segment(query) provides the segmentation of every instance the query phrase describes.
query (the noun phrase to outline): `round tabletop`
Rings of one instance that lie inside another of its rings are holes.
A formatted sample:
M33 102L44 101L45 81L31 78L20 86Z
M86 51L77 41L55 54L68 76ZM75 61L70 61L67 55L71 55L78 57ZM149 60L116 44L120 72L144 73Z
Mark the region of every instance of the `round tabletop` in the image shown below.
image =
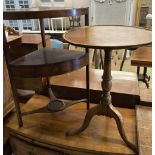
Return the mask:
M107 25L109 26L88 26L77 28L72 29L67 32L63 35L64 40L70 43L71 44L78 46L92 48L102 48L121 49L130 48L147 45L152 43L152 31L147 30L142 28L126 26L113 26Z

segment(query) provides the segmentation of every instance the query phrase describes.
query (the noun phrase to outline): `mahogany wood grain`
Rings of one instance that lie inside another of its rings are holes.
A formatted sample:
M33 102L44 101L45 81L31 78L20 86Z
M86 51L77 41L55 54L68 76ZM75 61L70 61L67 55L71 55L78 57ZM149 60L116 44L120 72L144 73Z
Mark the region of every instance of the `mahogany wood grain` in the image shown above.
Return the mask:
M112 49L116 49L137 48L135 47L151 44L152 40L152 32L144 29L140 28L125 26L115 26L108 25L101 26L103 25L99 26L87 26L74 29L72 29L67 32L63 35L64 40L74 45L83 47L88 48L97 48L104 49L105 54L104 59L104 64L102 64L104 70L101 83L102 87L102 92L101 99L99 103L99 105L88 110L83 123L79 128L67 132L67 135L73 135L78 134L82 132L88 127L90 122L95 115L100 115L114 118L118 128L120 135L128 147L135 151L137 153L138 153L138 149L136 145L132 144L127 138L124 130L123 119L120 114L114 106L113 108L110 92L112 86L111 65Z
M35 19L48 18L59 17L74 16L78 16L88 14L88 7L78 8L73 8L57 7L42 7L38 8L30 8L18 9L11 11L13 10L8 11L4 11L3 14L3 18L4 20L8 20L25 19Z
M119 49L134 48L143 45L147 45L151 43L152 41L152 32L141 28L136 27L122 26L107 26L103 25L105 26L95 26L83 27L72 29L67 32L63 35L64 40L74 45L84 47L95 48L104 48Z
M10 45L10 49L9 53L12 59L14 60L20 57L30 53L39 49L40 48L42 48L42 39L40 35L41 34L22 34L21 38L19 43L15 42L14 43ZM16 76L15 81L16 88L20 89L33 90L34 90L39 93L40 92L43 90L45 84L41 81L43 81L42 78L34 78L36 79L30 78L23 78L17 77ZM50 48L50 35L45 35L45 39L47 47ZM27 96L26 94L25 96ZM10 35L9 36L10 38Z
M79 69L87 64L88 64L88 54L86 54L82 52L69 51L64 49L55 49L43 48L38 50L19 58L11 62L9 65L12 71L12 75L16 77L42 77L54 75L58 75L66 73L74 70Z
M141 47L134 51L132 51L131 60L131 65L135 66L146 67L152 67L152 47Z
M35 146L42 148L42 147L48 149L53 149L64 153L68 153L72 155L79 155L83 154L88 155L102 154L107 155L105 154L131 155L135 153L127 147L123 142L119 135L116 124L115 124L113 119L106 117L94 117L94 118L86 132L84 132L79 135L67 137L65 135L66 130L80 125L86 112L85 103L80 103L73 106L63 111L56 113L47 113L49 114L42 113L38 114L30 115L23 117L24 123L23 127L19 128L16 116L13 116L7 126L11 134L30 144L31 147L35 148ZM124 118L125 130L129 139L134 143L136 143L136 137L135 110L126 109L122 108L118 108ZM35 95L22 107L22 111L28 111L36 109L45 105L49 102L49 98L42 96ZM19 145L16 145L18 150L21 149ZM91 107L95 106L92 103Z
M5 57L3 57L3 74L4 86L3 84L4 89L3 92L4 90L3 98L4 102L3 103L3 117L7 116L15 107L13 97L12 91L11 89L10 78L8 74L8 70ZM22 35L8 35L7 40L7 42L11 48L14 44L18 44L21 43L21 39Z
M50 53L50 50L45 49L46 45L44 27L44 18L63 17L70 16L85 15L85 24L88 25L89 19L88 12L88 7L86 8L57 8L43 7L39 8L32 8L15 10L5 11L3 13L3 19L6 20L35 19L39 19L41 31L42 45L44 49L36 54L36 52L31 53L27 55L28 58L36 58L39 60L34 59L34 65L32 59L31 60L26 59L26 56L24 56L18 59L14 60L15 61L10 60L9 53L9 47L6 40L6 36L3 28L3 42L4 46L5 56L7 60L7 64L9 72L10 77L20 76L21 77L45 77L46 75L46 87L48 87L50 97L54 97L53 99L57 99L56 98L52 92L50 85L49 86L48 76L53 75L57 75L61 74L78 69L86 65L87 70L86 74L87 84L86 83L87 91L87 95L88 99L86 104L89 104L89 72L88 51L80 57L78 57L79 53L69 54L61 49L59 55L58 54L55 49L55 51L54 58L52 58L52 61L54 60L55 57L59 59L63 59L57 62L51 62L48 57L48 56L51 58L52 53ZM15 103L17 112L17 116L19 121L20 128L23 124L20 108L19 103L17 96L17 92L15 86L15 81L12 77L11 79L11 83L14 94ZM70 59L70 60L65 56L67 54ZM59 57L62 53L63 57ZM51 102L53 101L52 98L51 98ZM42 61L39 63L37 61ZM49 52L47 55L47 51ZM48 62L45 60L49 60ZM87 105L87 109L89 106ZM26 61L23 60L25 59ZM48 107L47 108L49 111Z

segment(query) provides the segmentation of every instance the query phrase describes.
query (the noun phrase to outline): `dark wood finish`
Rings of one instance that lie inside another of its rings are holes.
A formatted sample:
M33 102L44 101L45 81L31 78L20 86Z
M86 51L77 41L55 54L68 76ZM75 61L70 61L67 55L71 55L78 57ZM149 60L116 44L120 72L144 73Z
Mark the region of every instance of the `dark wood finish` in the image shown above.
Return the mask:
M143 47L139 48L136 50L132 52L131 57L131 65L135 66L146 67L152 67L152 47Z
M42 40L40 34L22 34L22 36L20 36L21 37L20 40L12 43L10 41L11 39L19 37L19 36L14 35L13 36L9 35L9 41L10 47L9 52L11 59L15 60L16 59L20 57L30 53L40 48L42 48ZM15 81L16 88L21 89L31 90L35 90L38 93L42 91L44 87L43 79L41 78L34 78L36 79L30 78L23 78L17 77L16 76ZM50 35L45 35L45 39L47 47L50 48ZM25 96L22 92L22 98L24 97L28 97L25 93ZM21 99L21 94L20 97Z
M73 155L79 155L83 154L88 155L105 154L103 155L110 154L127 155L136 154L127 147L126 147L121 139L117 130L117 127L113 120L107 117L101 118L103 117L95 117L89 127L87 131L75 136L67 137L65 135L66 130L80 125L87 110L84 103L80 103L69 108L63 111L56 113L51 113L47 114L43 113L33 115L23 116L24 122L24 126L19 129L17 120L15 116L12 117L7 125L8 128L12 137L19 138L20 142L12 139L10 144L17 147L13 147L13 151L21 151L24 144L23 142L28 142L29 146L26 146L22 149L26 150L30 150L33 152L29 147L34 148L34 154L37 148L43 149L44 147L44 152L40 155L46 155L47 150L53 150L58 151L62 153ZM136 144L136 137L135 110L121 108L117 108L122 114L124 118L125 128L127 135L132 142ZM45 105L49 102L49 98L42 96L35 95L21 108L24 112L36 109ZM90 107L95 107L92 103ZM21 148L18 144L23 144ZM37 154L39 155L39 151Z
M88 7L82 8L73 8L57 7L42 7L38 8L32 8L18 9L11 11L13 10L8 11L4 11L3 14L3 18L4 20L8 20L25 19L40 19L47 18L60 17L77 16L84 15L88 15Z
M144 67L143 70L143 74L140 74L140 68L138 65L137 70L138 81L141 81L145 83L147 88L149 88L150 75L149 77L147 74L147 67Z
M23 34L23 35L19 37L21 38L17 40L20 40L15 42L10 42L13 38L10 34L9 37L10 47L9 51L11 59L13 60L20 57L30 53L40 48L42 48L42 40L40 34ZM50 36L48 35L46 35L45 38L46 43L48 48L50 48ZM15 35L14 37L16 37Z
M89 68L89 62L88 63L86 66L86 83L87 97L87 111L90 107L89 108L90 99L90 81ZM87 14L85 14L85 25L88 26L89 24L89 8ZM89 50L90 49L86 48L85 49L86 54L89 54ZM88 60L89 61L89 58Z
M3 93L3 117L4 117L10 113L15 107L14 105L12 92L10 82L10 78L9 78L6 62L4 57L3 62L3 77L4 75L3 82L4 82L3 85L4 88Z
M15 87L15 82L13 78L12 77L12 73L10 69L9 65L8 65L11 60L9 56L9 46L10 46L8 41L7 40L5 33L5 30L3 26L3 49L4 55L6 62L8 70L8 74L10 78L10 82L12 90L13 97L14 99L15 106L17 113L17 115L19 126L22 126L23 124L22 120L20 107L18 97L17 98L18 94L17 91Z
M22 34L21 41L22 42L18 43L11 44L10 48L11 48L10 52L11 56L12 59L16 59L20 57L30 53L41 48L42 48L42 39L40 35L41 34ZM20 99L27 98L29 98L29 94L28 96L27 93L28 91L25 90L32 90L37 91L35 92L39 93L44 89L45 83L43 82L43 78L23 78L17 77L16 76L15 81L16 88L21 89L24 89L25 91L25 93L21 92L21 90L19 92ZM51 47L50 44L50 35L45 35L46 46L49 48Z
M120 113L114 108L111 102L111 98L110 91L112 86L111 67L111 59L112 49L118 49L135 48L142 45L146 45L151 43L152 41L152 35L151 31L139 28L124 26L91 26L89 27L84 27L73 29L67 32L63 35L64 40L65 40L71 44L78 46L90 48L103 48L105 52L104 62L103 67L104 65L104 70L101 83L103 92L102 93L101 99L99 103L96 107L89 109L85 117L85 119L81 127L77 129L68 131L66 135L73 135L78 134L83 131L87 128L93 116L97 115L101 115L111 117L115 119L120 135L128 147L135 151L137 153L138 153L138 149L136 145L132 144L127 138L125 133L123 124L123 120Z
M86 56L84 52L69 51L64 49L53 49L43 48L29 54L19 58L11 62L9 65L12 71L13 76L24 77L39 77L55 75L63 74L80 68L88 64L88 53Z
M151 107L141 106L137 106L136 109L136 118L137 126L137 130L138 136L137 134L138 141L139 151L139 155L152 155L152 109Z
M131 57L131 65L136 66L137 66L137 70L138 80L144 82L146 84L147 88L149 88L149 84L150 76L147 75L147 67L152 67L152 47L143 47L139 48L136 50L132 52ZM143 74L138 73L140 72L140 67L144 67Z
M57 75L61 74L78 69L83 66L87 64L87 69L86 76L87 80L88 80L86 85L87 89L87 97L89 97L89 84L88 63L88 53L86 50L86 54L73 53L69 52L66 50L62 51L62 48L60 51L59 56L57 50L52 50L45 48L46 46L44 27L44 23L43 18L50 18L57 17L62 16L60 17L70 16L85 15L85 23L88 24L88 8L50 8L44 7L42 8L34 8L22 9L10 11L5 11L3 14L3 19L5 20L26 19L39 19L40 23L42 43L42 45L44 48L26 55L17 59L13 61L10 59L9 54L9 47L6 40L5 31L3 30L4 45L4 49L5 55L10 77L11 77L11 85L13 90L16 108L17 110L17 114L19 125L19 126L23 126L22 115L31 113L35 113L37 112L33 111L25 113L21 113L20 107L19 105L19 101L17 97L17 91L15 87L15 81L13 77L45 77L46 79L46 85L48 92L48 93L50 100L48 106L43 107L37 111L41 112L50 112L48 111L55 112L60 110L64 109L63 105L66 108L70 105L76 104L75 103L74 101L68 105L65 104L65 106L63 101L57 99L54 95L49 84L48 76L51 75ZM87 101L87 108L89 108L89 98ZM51 104L55 103L54 106ZM59 106L56 105L59 103ZM55 57L51 57L51 55L53 56Z
M14 60L15 59L30 53L41 48L42 48L42 39L40 35L41 34L23 34L21 39L21 43L20 45L16 44L14 44L10 47L14 49L11 50L11 56ZM38 93L42 91L45 85L42 78L34 78L36 79L30 78L23 78L17 77L16 76L15 81L16 88L30 90L34 90ZM45 35L46 46L47 48L51 48L50 43L50 35ZM14 48L12 47L13 45L14 47Z
M120 71L122 71L125 60L126 59L127 49L125 49L123 56L123 57L120 67Z
M138 82L137 75L136 73L128 72L112 71L112 75L113 79L112 80L113 86L111 90L112 101L114 106L124 107L129 108L135 108L135 105L140 103L139 85ZM54 93L58 98L68 99L72 100L76 100L81 98L85 98L86 94L85 79L85 68L82 68L82 69L65 74L57 76L51 77L50 80L51 86ZM97 103L100 101L100 97L102 93L101 81L102 81L101 77L103 73L103 71L99 69L90 69L90 102L93 103ZM78 83L77 81L78 78Z

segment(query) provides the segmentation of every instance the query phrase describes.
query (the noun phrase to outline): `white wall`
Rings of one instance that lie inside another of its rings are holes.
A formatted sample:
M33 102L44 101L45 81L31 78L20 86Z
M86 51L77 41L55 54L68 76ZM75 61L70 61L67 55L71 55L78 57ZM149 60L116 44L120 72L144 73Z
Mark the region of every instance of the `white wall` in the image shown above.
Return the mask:
M90 21L91 25L102 25L106 24L115 25L134 25L136 5L137 4L136 1L138 0L128 0L124 2L118 3L115 1L110 5L108 0L104 2L95 2L94 0L90 0Z

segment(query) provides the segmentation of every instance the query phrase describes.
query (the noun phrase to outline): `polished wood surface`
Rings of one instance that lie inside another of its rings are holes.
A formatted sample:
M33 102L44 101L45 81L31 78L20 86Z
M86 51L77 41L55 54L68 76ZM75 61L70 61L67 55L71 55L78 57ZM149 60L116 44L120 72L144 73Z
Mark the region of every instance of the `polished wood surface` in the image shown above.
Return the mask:
M59 17L74 16L84 15L88 14L88 7L82 8L73 8L57 7L41 7L39 8L26 8L18 9L11 11L13 10L5 11L3 13L3 19L6 20L25 19L30 19L47 18Z
M129 108L135 108L135 104L139 104L140 97L139 90L139 86L136 73L128 72L112 71L112 80L113 86L111 90L112 100L114 106L124 107ZM85 91L86 87L85 80L85 68L82 68L82 69L61 75L52 77L50 79L50 83L54 92L55 95L59 98L61 98L73 100L83 98L85 97ZM90 102L93 103L97 103L100 101L100 97L102 93L101 81L102 81L101 77L103 73L103 70L97 69L90 69Z
M139 155L152 155L152 109L151 107L141 106L137 106L136 109L136 117L138 136L137 134L138 139L139 151Z
M17 59L11 62L9 65L12 71L12 75L14 76L23 77L42 77L54 75L57 75L72 71L80 68L88 64L88 54L83 53L85 52L80 52L70 51L63 49L54 49L46 48L42 48L40 49L35 51L31 53Z
M141 47L134 51L132 51L131 60L131 65L135 66L146 67L152 67L152 47Z
M79 135L67 137L65 135L66 130L80 125L86 112L85 103L80 103L73 106L63 111L56 113L51 113L47 114L43 113L32 115L30 115L23 117L24 123L23 127L19 128L16 116L13 116L7 126L9 128L11 135L18 137L26 142L30 143L32 147L38 146L42 147L46 147L46 149L55 149L58 151L66 153L73 155L77 154L78 155L83 154L87 155L104 154L127 154L125 155L136 154L126 146L123 141L120 137L118 132L117 127L113 119L106 117L95 117L87 130ZM122 108L116 108L120 111L124 118L125 130L130 141L136 143L136 130L135 110L126 109ZM31 110L36 109L45 105L49 102L49 98L43 96L39 96L35 95L22 107L22 111L27 111ZM92 103L91 107L95 106ZM18 145L18 150L21 147Z
M113 107L110 93L112 86L111 65L112 50L114 49L118 49L135 48L139 46L141 46L151 44L152 40L152 32L141 28L125 26L115 26L108 25L101 26L103 25L99 26L92 26L82 27L70 30L63 35L64 40L74 45L83 47L88 48L97 48L104 49L105 54L104 58L104 62L102 62L102 66L104 66L104 70L102 78L101 87L102 85L102 92L101 99L99 103L99 105L88 110L82 125L78 128L73 130L71 130L66 134L69 135L73 135L78 134L84 131L89 125L92 119L95 115L100 115L114 118L116 122L120 135L128 147L135 151L138 154L138 150L137 146L130 142L127 138L125 132L123 123L123 119L120 114L115 107Z
M152 32L141 28L136 27L122 26L91 26L87 27L84 27L73 29L70 30L63 35L64 40L74 45L83 47L96 48L104 48L119 49L123 49L137 47L137 46L150 44L152 41Z
M22 36L19 43L15 42L13 42L15 43L10 45L10 52L9 50L10 57L14 60L20 57L30 53L39 49L40 48L42 48L42 39L40 35L41 34L22 34ZM20 89L33 90L34 90L39 93L40 92L42 91L45 84L43 82L42 78L34 78L36 79L30 78L23 78L17 77L16 76L15 81L16 88ZM47 47L50 48L50 35L45 35L45 39ZM9 36L10 38L10 35Z
M45 107L40 111L39 109L39 112L53 112L52 103L55 103L53 108L57 111L62 110L67 107L63 102L55 97L53 93L49 84L48 76L61 74L78 69L83 66L86 65L86 80L87 93L86 91L87 97L87 110L89 107L89 67L88 52L87 48L86 51L84 55L80 57L76 58L77 54L74 58L76 59L71 59L66 61L61 57L63 62L60 62L54 63L50 66L51 62L43 61L41 61L41 65L37 65L40 64L35 62L34 66L29 60L25 61L23 59L24 56L18 59L16 63L16 60L15 60L11 62L9 55L9 47L7 43L5 32L3 27L3 47L6 59L10 77L20 76L21 77L45 77L46 83L46 87L48 91L48 94L51 100L50 101L49 105ZM46 43L44 22L44 18L63 17L70 16L85 15L85 25L89 25L89 21L88 8L76 8L78 9L72 8L67 9L65 8L48 8L43 7L41 8L32 8L15 10L7 11L3 12L3 18L4 20L29 19L39 19L40 27L41 31L42 45L45 50L41 52L36 54L42 56L44 52L44 56L43 58L39 58L39 60L48 59L47 56L46 52ZM15 81L12 77L11 80L11 84L13 91L16 109L17 111L18 122L20 127L23 126L22 115L20 108L19 101L17 97L17 91L15 85ZM31 58L32 53L30 53L28 58ZM55 57L59 57L57 53L55 53ZM70 105L75 104L75 100L74 102L69 104ZM66 53L62 56L67 55L67 51ZM82 100L86 102L86 99ZM23 62L25 63L21 63L20 60ZM27 65L30 63L32 65ZM73 57L73 53L72 56L70 57ZM60 105L61 102L61 107ZM59 105L58 107L56 106ZM54 108L57 107L56 109Z

